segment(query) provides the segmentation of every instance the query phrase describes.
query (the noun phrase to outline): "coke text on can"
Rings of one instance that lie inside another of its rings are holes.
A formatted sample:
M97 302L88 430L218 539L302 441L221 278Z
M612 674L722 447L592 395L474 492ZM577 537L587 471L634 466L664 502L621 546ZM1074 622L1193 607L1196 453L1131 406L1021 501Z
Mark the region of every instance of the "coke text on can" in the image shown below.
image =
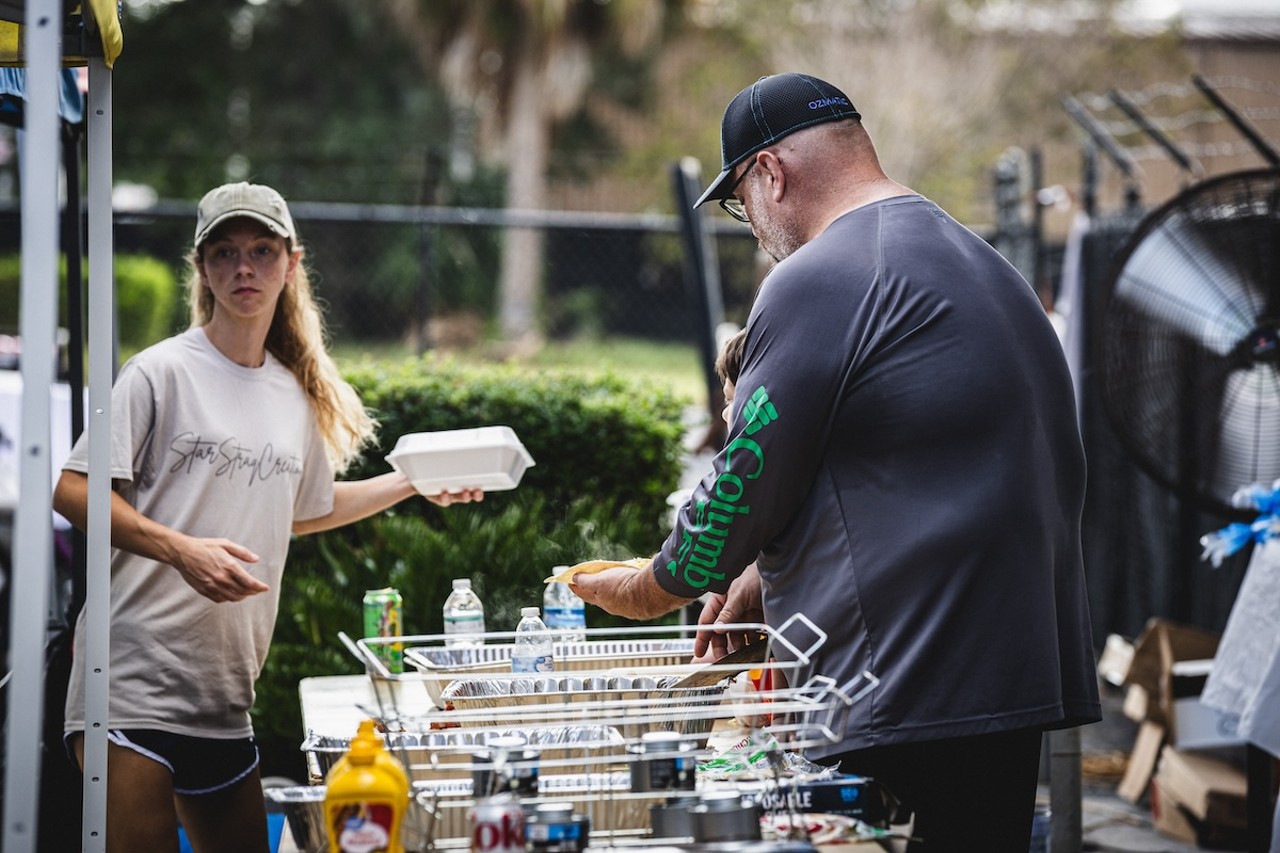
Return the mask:
M470 812L471 832L470 853L525 853L525 815L519 803L512 798L499 796L477 803Z

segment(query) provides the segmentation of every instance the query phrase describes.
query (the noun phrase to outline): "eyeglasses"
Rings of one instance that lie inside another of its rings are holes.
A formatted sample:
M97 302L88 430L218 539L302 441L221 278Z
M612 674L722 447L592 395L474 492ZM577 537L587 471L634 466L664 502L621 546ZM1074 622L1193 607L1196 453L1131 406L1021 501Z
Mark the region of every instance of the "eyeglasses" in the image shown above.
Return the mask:
M719 200L719 204L724 211L737 220L746 223L750 221L745 209L744 202L735 195L735 191L759 160L753 160L751 164L742 172L730 187L727 196Z

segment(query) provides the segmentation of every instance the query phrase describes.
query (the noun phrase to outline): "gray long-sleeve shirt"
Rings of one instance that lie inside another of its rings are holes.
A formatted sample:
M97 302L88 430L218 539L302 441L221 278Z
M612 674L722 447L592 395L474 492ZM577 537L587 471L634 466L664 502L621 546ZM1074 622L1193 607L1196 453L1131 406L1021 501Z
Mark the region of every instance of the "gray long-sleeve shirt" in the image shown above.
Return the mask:
M677 525L653 564L656 579L668 591L687 596L722 590L757 556L769 625L801 612L830 636L814 656L814 671L844 683L867 669L883 681L850 712L842 742L810 751L817 756L877 745L1025 728L1073 725L1100 718L1080 543L1085 468L1071 382L1059 343L1036 296L1017 272L986 243L924 198L904 195L848 212L770 273L752 310L728 442L677 517Z

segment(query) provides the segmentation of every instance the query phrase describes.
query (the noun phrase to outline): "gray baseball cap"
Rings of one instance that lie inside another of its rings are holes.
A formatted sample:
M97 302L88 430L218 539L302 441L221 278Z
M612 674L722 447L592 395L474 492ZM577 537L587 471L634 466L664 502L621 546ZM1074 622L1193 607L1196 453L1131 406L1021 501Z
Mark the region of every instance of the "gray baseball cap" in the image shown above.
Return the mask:
M230 219L238 217L247 217L260 222L277 235L296 242L296 234L294 224L285 201L277 191L268 186L241 182L223 185L207 192L198 204L194 244L198 248L217 226Z

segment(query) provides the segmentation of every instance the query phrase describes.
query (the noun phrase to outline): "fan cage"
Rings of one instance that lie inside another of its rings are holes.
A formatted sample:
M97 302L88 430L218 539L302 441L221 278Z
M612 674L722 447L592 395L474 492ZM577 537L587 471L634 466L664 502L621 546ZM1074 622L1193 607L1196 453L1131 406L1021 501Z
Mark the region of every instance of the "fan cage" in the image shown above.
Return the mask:
M1259 170L1219 176L1189 188L1142 220L1117 258L1105 289L1100 310L1097 363L1104 407L1122 445L1144 471L1183 498L1209 511L1233 514L1231 497L1241 486L1280 479L1280 222L1280 170Z

